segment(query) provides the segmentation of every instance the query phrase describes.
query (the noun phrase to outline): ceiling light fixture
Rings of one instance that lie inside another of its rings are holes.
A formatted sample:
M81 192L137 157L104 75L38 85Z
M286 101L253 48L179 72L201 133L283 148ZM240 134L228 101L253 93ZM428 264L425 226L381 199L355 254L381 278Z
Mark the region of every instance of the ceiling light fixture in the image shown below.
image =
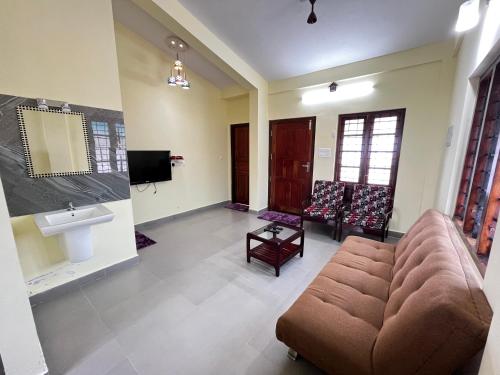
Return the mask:
M186 73L184 69L184 65L180 57L180 53L187 51L188 47L186 43L180 39L174 36L170 36L172 37L167 38L167 46L172 50L176 51L176 58L171 69L170 75L167 80L167 84L173 87L177 86L187 90L191 88L191 84L186 77Z
M464 32L473 28L478 24L480 16L479 10L480 2L479 0L467 0L460 5L459 13L455 29L456 32Z
M314 7L316 0L309 0L309 1L311 5L311 12L308 17L307 22L309 24L315 24L317 21L317 17L314 11Z
M312 105L330 102L352 99L369 95L374 91L374 84L370 81L362 82L335 86L335 91L331 91L330 86L324 87L320 89L314 89L303 94L302 99L302 103L305 105Z

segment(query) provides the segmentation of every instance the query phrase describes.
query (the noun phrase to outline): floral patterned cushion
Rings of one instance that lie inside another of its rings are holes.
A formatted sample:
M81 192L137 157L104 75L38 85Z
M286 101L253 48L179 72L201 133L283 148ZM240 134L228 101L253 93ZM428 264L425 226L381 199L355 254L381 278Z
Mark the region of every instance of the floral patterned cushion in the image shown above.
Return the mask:
M332 220L336 219L337 215L338 212L336 208L331 208L324 206L310 205L312 206L310 206L304 210L304 212L303 216L313 218L325 220Z
M349 212L365 215L383 215L388 212L390 212L392 208L391 187L387 186L380 186L370 185L356 184L353 191L351 207Z
M343 223L358 226L371 229L382 229L384 222L384 217L377 215L366 215L355 213L348 212L344 214Z
M328 207L333 209L338 207L342 204L344 193L345 187L345 183L334 181L336 182L331 181L317 180L314 185L313 193L311 203L312 206L323 207Z

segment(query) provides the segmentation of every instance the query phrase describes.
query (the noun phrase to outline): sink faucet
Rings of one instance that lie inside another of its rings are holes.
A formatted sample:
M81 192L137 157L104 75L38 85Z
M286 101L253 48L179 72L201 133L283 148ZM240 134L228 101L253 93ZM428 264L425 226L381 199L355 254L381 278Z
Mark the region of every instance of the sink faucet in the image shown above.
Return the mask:
M77 209L72 205L74 204L70 201L68 204L68 206L67 210L70 211L74 211Z

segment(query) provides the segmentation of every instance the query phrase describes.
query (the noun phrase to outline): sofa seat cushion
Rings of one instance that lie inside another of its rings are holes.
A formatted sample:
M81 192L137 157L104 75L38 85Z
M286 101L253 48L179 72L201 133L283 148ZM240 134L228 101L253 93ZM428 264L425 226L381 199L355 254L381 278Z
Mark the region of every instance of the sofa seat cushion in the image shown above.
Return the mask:
M395 262L395 245L376 241L356 236L348 236L343 243L341 249L352 254L360 256L381 264L378 266L386 268L386 272L392 272L392 269ZM390 278L386 278L389 282L391 279L391 275ZM383 263L389 267L382 266ZM337 254L341 254L340 250Z
M358 213L354 212L344 212L343 223L352 225L359 226L371 229L382 229L384 225L384 215Z
M361 319L379 330L382 325L385 307L387 299L389 287L389 283L383 279L358 269L346 266L336 262L331 262L325 266L319 275L310 285L308 289L309 293L330 306L335 309L342 309L355 319ZM355 257L350 254L345 254L349 257Z
M304 212L304 216L307 217L324 220L326 221L329 220L335 220L337 217L338 211L334 208L323 206L313 204L305 209Z
M371 352L377 335L383 323L384 312L390 285L391 256L394 246L387 245L382 249L376 249L373 241L348 237L345 242L363 244L358 249L358 253L349 251L349 246L343 246L287 312L278 320L276 333L279 339L308 359L330 373L339 374L370 374ZM385 256L377 255L376 251L385 252Z
M371 353L378 331L373 325L362 319L354 317L347 311L333 303L333 297L322 299L316 296L322 292L307 289L287 312L279 318L276 328L277 338L299 353L305 358L329 373L341 375L370 375ZM336 291L337 300L346 299L352 297Z

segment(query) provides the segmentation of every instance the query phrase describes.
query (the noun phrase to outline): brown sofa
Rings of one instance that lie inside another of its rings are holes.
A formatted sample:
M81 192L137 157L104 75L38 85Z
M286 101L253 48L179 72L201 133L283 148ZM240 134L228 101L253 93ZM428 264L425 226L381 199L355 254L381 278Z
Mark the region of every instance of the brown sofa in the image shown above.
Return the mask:
M276 329L277 338L302 356L330 374L362 375L449 374L463 365L484 346L492 316L492 312L474 273L463 243L450 219L436 210L429 210L415 223L397 245L389 244L352 236L346 239L337 253L286 313L279 318Z

